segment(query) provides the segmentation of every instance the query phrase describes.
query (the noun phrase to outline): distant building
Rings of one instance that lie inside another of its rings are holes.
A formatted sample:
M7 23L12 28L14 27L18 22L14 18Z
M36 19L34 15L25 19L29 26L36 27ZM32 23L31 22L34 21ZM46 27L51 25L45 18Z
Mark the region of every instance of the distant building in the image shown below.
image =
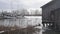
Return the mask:
M40 8L42 8L42 23L44 23L53 22L56 29L57 27L60 31L60 0L53 0Z

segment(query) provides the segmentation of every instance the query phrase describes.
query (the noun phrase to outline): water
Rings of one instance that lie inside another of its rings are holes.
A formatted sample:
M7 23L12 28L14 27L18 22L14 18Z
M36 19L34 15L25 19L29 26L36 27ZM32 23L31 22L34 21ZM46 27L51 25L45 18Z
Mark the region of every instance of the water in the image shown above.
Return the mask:
M9 26L15 26L13 25L22 26L33 25L41 24L42 22L42 21L41 17L37 16L39 17L30 16L32 17L28 16L24 17L26 18L16 19L8 19L0 20L0 25Z
M17 26L19 26L23 28L27 27L28 25L32 25L32 26L36 25L41 24L41 26L37 27L35 27L41 29L39 33L40 34L42 34L42 18L41 16L25 16L24 18L18 19L8 19L0 20L0 25L7 26L12 26L12 27L16 25ZM38 32L37 31L37 33L38 33Z

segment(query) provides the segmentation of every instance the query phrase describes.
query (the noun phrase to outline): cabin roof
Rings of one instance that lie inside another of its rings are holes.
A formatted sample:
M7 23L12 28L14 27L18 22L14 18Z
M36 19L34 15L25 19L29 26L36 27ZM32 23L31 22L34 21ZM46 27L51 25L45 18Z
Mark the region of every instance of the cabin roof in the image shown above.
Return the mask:
M57 0L53 0L48 3L42 6L41 7L41 8L51 5L53 3L55 3L53 2Z

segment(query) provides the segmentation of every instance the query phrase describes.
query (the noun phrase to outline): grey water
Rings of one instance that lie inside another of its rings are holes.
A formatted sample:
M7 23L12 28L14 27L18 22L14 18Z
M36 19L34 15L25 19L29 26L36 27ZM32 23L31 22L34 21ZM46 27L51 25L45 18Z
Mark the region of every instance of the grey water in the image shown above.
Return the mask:
M12 19L8 19L0 20L0 27L1 25L5 26L9 26L7 27L11 26L12 26L12 27L16 25L17 26L19 26L23 28L27 27L28 25L32 25L32 26L36 25L41 24L41 26L37 27L39 26L35 27L41 29L39 33L40 34L42 34L42 18L41 16L25 16L25 17L18 19L16 18ZM38 33L38 32L37 31L37 33ZM35 33L34 32L34 34L35 34Z

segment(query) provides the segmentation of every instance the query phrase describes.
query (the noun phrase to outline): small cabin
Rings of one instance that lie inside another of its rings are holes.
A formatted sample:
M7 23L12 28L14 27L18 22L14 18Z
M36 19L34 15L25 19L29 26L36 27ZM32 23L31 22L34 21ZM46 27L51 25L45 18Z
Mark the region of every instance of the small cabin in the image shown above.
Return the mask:
M55 29L56 29L60 30L60 0L52 0L52 1L46 4L41 7L42 9L42 20L43 26L45 22L47 25L47 23L51 24L52 23Z

